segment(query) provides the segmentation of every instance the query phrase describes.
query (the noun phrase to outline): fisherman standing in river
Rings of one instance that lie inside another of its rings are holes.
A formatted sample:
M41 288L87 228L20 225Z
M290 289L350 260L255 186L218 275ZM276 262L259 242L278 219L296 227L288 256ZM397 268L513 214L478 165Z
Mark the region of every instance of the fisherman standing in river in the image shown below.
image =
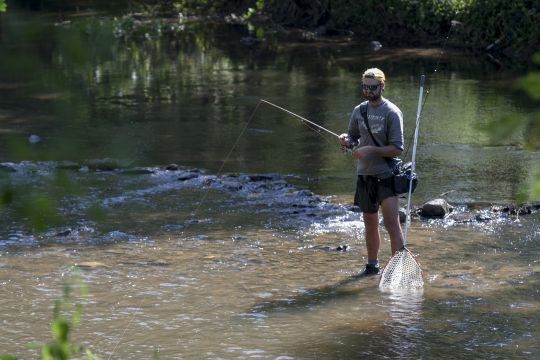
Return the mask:
M379 222L379 208L381 208L384 221L384 225L390 236L392 255L403 247L403 235L399 220L399 200L393 189L393 172L385 158L396 158L401 155L403 148L403 116L401 110L394 104L382 96L385 88L385 74L376 67L365 71L362 77L362 87L363 95L367 100L354 108L349 123L348 132L340 135L340 142L343 147L353 148L352 156L357 159L357 182L354 203L362 211L365 228L365 236L368 259L363 275L374 275L379 273L378 253L380 245Z

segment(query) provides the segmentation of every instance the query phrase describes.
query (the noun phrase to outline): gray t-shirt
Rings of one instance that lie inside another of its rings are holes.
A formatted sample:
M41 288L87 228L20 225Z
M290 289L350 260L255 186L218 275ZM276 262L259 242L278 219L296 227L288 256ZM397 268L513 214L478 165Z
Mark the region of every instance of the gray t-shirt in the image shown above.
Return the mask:
M360 105L367 103L367 112L369 125L372 133L380 146L393 145L399 149L403 150L403 115L400 109L394 104L385 98L382 104L376 107L371 106L367 101L355 107L352 113L349 124L348 133L349 137L356 141L358 140L360 146L367 146L365 145L377 146L373 141L365 125L364 120L360 112ZM391 175L391 170L385 158L377 156L368 156L357 161L357 173L360 175L377 175L383 178Z

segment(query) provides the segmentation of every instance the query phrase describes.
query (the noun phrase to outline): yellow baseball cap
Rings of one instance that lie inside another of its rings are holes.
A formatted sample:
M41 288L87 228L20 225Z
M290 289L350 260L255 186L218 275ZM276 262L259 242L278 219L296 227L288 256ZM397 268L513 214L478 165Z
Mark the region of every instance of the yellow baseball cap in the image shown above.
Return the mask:
M385 83L385 74L380 69L376 68L370 68L365 71L362 76L362 79L367 78L375 79L381 82L381 83Z

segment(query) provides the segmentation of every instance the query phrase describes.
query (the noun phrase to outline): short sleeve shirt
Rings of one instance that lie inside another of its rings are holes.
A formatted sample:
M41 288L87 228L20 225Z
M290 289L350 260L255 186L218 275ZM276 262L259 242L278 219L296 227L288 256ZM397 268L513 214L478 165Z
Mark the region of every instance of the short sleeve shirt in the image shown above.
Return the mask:
M380 105L375 107L371 105L367 101L355 107L352 113L349 123L348 134L354 140L358 140L360 146L377 146L373 141L365 125L364 120L360 112L361 105L367 103L367 113L369 125L374 138L376 139L380 146L394 145L398 149L403 150L403 115L400 109L394 104L385 98ZM383 157L371 155L357 161L357 173L360 175L368 175L385 177L390 175L391 171L387 161Z

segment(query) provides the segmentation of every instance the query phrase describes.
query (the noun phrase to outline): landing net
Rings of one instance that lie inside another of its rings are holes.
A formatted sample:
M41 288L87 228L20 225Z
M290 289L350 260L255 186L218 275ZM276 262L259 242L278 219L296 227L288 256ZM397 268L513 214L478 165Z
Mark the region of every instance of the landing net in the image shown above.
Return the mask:
M396 290L415 289L422 288L424 283L422 276L422 270L411 252L406 248L404 248L395 253L384 268L380 279L379 288L382 290Z

